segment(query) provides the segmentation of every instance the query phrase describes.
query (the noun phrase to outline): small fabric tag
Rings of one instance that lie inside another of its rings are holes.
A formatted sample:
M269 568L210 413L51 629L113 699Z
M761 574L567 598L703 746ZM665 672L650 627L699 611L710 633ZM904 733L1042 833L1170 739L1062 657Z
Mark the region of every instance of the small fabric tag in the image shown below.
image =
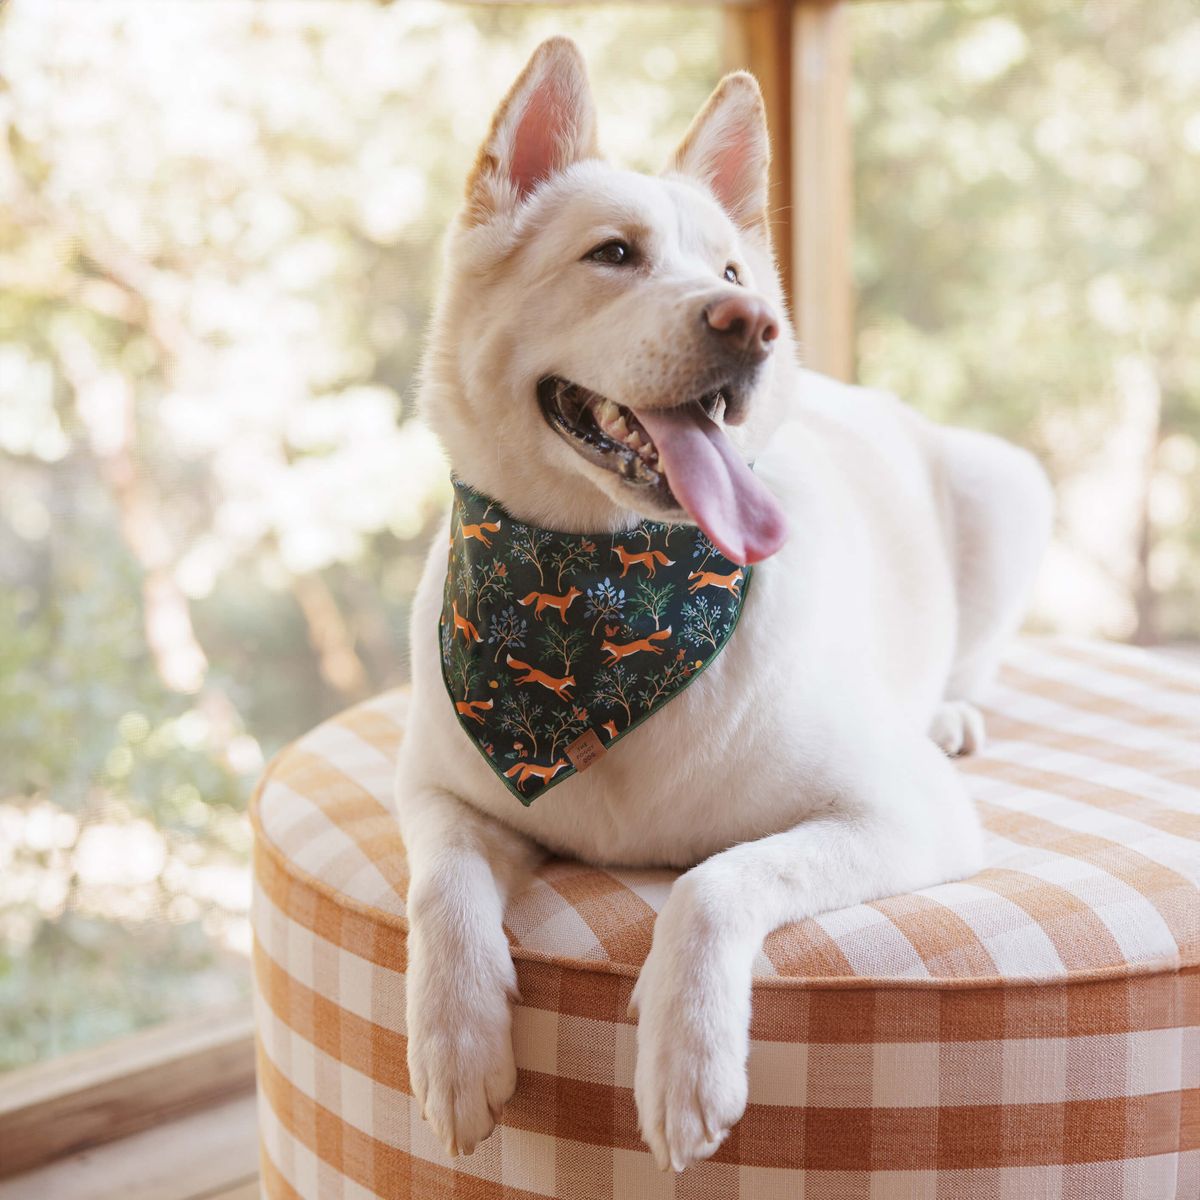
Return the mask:
M588 729L566 748L566 754L577 771L582 772L599 760L607 751L594 730Z

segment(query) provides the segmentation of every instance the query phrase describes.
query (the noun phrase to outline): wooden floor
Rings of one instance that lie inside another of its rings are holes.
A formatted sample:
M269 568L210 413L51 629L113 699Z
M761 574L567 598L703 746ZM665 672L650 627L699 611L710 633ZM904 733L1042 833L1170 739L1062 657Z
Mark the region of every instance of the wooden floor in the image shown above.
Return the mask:
M104 1145L65 1157L47 1166L0 1181L0 1200L259 1200L257 1135L254 1094L249 1093Z

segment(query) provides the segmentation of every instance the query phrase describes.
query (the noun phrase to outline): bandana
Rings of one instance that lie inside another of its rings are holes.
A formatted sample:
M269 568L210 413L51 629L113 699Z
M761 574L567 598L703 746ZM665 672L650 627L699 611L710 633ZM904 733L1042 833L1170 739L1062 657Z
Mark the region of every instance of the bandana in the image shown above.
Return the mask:
M736 627L752 571L725 558L699 528L687 525L646 522L618 534L560 533L515 521L498 504L455 479L450 547L439 633L443 679L462 727L510 791L527 806L538 794L596 763L614 743L678 695L718 656Z

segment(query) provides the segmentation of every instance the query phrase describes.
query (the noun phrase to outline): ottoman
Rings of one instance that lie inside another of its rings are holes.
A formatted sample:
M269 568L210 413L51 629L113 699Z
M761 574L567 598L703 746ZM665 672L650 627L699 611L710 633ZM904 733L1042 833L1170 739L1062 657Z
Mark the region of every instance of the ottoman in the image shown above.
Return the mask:
M756 961L748 1110L715 1157L678 1175L659 1173L638 1137L632 1089L636 1031L625 1010L673 872L605 870L554 860L512 904L506 920L523 999L514 1016L519 1085L495 1132L472 1156L450 1159L420 1117L407 1080L405 1037L405 851L386 806L406 703L403 693L386 694L324 723L276 757L253 800L259 1111L264 1195L275 1198L561 1200L1196 1200L1200 1195L1200 676L1133 649L1065 641L1024 641L1016 647L987 703L991 741L985 755L961 761L987 830L987 867L972 879L823 915L773 933Z

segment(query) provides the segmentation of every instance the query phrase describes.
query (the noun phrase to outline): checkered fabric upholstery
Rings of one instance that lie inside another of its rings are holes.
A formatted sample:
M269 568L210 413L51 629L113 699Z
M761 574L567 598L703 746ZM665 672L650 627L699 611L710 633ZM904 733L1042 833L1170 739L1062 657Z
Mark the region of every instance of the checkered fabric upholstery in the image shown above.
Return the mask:
M1134 650L1058 641L1021 643L988 700L990 749L962 763L987 830L987 867L973 879L831 913L773 933L756 962L748 1112L714 1157L678 1175L659 1174L638 1136L632 1086L636 1036L625 1006L674 874L666 871L612 871L553 861L512 905L507 919L523 1000L514 1017L519 1086L495 1133L470 1157L449 1159L421 1118L407 1082L405 1038L405 850L385 807L406 699L390 693L323 724L275 759L255 799L255 933L261 1138L265 1194L273 1198L572 1200L1195 1200L1200 1197L1200 677Z

